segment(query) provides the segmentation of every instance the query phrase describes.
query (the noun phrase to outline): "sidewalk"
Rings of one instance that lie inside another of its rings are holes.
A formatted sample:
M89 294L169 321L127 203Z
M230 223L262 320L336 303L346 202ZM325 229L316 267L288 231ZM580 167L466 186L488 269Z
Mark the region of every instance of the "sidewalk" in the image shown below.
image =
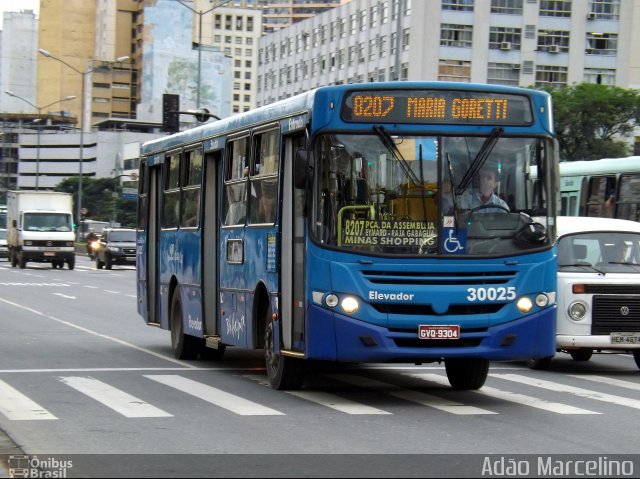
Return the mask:
M9 478L8 469L8 456L16 454L23 454L20 448L6 435L2 429L0 429L0 478Z

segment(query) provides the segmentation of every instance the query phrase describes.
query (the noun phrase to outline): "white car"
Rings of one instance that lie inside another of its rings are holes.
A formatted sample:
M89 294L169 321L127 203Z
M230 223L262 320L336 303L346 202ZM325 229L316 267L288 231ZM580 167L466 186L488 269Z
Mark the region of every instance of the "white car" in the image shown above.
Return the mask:
M0 258L7 258L9 257L8 250L7 241L6 237L7 233L6 229L0 229Z
M632 352L636 364L640 369L640 223L626 220L588 217L559 217L557 225L558 235L557 333L556 338L556 351L570 354L575 361L588 361L594 352ZM528 366L534 369L546 369L553 357L528 360Z

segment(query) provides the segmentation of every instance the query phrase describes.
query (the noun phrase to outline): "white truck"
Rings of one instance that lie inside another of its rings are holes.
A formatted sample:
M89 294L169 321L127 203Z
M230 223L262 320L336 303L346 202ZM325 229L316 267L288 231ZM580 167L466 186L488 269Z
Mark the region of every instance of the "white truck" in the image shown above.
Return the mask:
M70 270L75 267L75 236L73 228L72 201L72 195L68 193L45 191L7 191L7 240L9 252L9 259L13 267L25 268L27 262L50 262L53 268L63 268L65 262Z

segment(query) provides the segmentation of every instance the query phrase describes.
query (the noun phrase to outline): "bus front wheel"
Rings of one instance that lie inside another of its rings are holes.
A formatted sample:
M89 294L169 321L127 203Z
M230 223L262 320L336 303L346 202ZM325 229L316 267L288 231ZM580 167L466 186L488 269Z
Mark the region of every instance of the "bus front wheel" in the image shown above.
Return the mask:
M481 388L484 384L488 375L489 361L485 359L475 358L451 358L445 360L445 367L448 380L453 388L459 390L473 390Z
M193 336L184 334L183 318L178 289L173 294L170 311L171 331L171 343L175 358L185 360L196 359L202 347L202 340Z
M276 352L274 336L274 321L268 319L265 329L265 359L267 375L272 388L279 390L292 390L299 389L303 383L305 366L304 360L286 356Z

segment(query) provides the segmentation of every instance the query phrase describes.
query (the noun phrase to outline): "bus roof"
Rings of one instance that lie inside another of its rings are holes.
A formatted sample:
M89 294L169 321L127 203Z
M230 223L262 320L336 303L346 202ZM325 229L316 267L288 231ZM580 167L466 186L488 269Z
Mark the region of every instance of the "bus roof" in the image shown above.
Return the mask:
M245 112L212 122L207 123L191 129L146 142L141 147L141 155L147 155L221 135L229 134L236 130L240 130L250 125L270 121L274 122L278 120L298 113L302 114L310 110L316 97L323 94L341 96L346 92L352 90L374 90L395 89L400 90L421 89L469 91L478 91L492 93L515 94L525 95L535 99L536 106L542 104L547 105L551 98L549 94L543 91L502 85L490 85L477 83L397 81L398 82L380 82L324 86Z
M625 158L606 158L598 160L588 161L583 160L579 161L565 161L559 163L560 172L561 176L581 176L599 174L613 174L629 172L636 172L640 171L640 156L632 156Z

